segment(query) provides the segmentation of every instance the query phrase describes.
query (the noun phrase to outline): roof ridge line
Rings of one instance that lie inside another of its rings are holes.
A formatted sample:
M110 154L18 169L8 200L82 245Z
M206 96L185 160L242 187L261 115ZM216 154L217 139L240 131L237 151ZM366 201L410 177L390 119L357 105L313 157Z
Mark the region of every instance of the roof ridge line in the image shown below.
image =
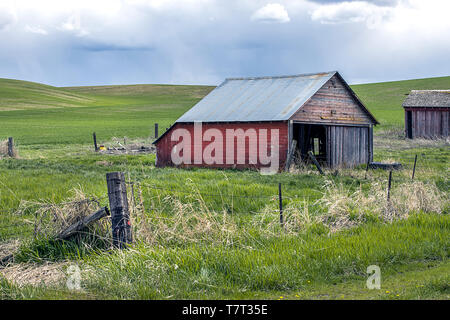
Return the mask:
M318 75L329 74L334 74L338 72L339 71L335 70L333 71L323 72L309 73L290 75L270 76L249 77L236 77L226 78L225 81L232 80L250 80L269 79L289 78L292 78L306 76Z

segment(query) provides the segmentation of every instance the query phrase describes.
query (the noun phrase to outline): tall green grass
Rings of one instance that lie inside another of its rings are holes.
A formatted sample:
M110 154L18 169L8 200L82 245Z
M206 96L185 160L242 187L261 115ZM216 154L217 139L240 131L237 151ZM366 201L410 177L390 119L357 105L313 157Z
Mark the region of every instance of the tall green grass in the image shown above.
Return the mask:
M311 232L298 236L281 236L269 239L256 237L248 242L246 247L231 247L200 245L194 245L181 249L173 249L138 245L125 252L116 252L111 255L93 255L81 262L84 273L83 286L90 292L107 292L108 297L120 299L159 299L163 298L180 299L228 298L238 295L244 295L246 291L278 291L305 290L309 282L339 283L351 279L360 279L363 287L367 265L379 265L383 273L392 273L397 265L405 264L415 261L448 259L449 222L447 217L435 215L416 215L407 220L388 225L371 224L328 237Z

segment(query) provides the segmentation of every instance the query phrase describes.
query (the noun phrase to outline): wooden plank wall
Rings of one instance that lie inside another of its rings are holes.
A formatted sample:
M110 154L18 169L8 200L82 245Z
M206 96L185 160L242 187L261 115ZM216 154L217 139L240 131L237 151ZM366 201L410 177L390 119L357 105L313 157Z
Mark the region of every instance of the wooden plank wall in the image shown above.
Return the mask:
M412 114L412 138L426 138L431 139L441 137L445 137L449 136L449 126L450 128L449 120L450 122L449 115L450 113L448 109L442 108L444 109L418 108L405 108L405 128L407 132L406 112L411 110Z
M372 153L371 129L370 127L334 126L327 126L327 135L328 139L327 144L327 162L330 167L352 167L359 164L367 163L368 159L372 159Z
M292 120L297 121L316 123L322 123L327 124L331 123L338 124L372 124L372 120L368 116L360 107L351 94L339 79L338 77L334 76L302 107L291 117Z

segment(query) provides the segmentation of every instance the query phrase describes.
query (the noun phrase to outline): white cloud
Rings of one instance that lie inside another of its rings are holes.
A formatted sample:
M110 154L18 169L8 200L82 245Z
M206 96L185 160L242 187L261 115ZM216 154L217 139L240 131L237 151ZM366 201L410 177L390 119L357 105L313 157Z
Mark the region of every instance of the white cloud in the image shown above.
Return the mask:
M49 33L44 29L38 26L34 26L26 25L25 27L25 31L37 34L46 35Z
M251 17L251 21L258 21L272 23L286 23L290 21L289 15L285 8L281 4L275 3L271 3L257 10Z
M450 20L447 15L450 11L450 1L446 0L429 0L425 1L421 0L407 0L399 3L392 15L385 25L386 30L392 33L412 33L417 36L420 35L426 35L429 37L442 37L442 41L446 41L450 32Z
M182 7L184 9L197 9L209 4L213 2L212 0L128 0L126 3L129 5L137 5L149 7L149 8L158 10L169 9L174 9Z
M71 16L64 22L62 24L59 28L61 30L66 31L73 32L76 36L81 37L85 36L89 34L88 30L87 30L81 26L81 20L80 15L81 14L77 13Z
M345 2L322 5L319 6L311 12L311 17L313 21L318 21L323 24L337 24L350 23L365 22L368 28L374 28L380 25L384 21L388 19L393 13L394 8L379 6L363 1L356 1L354 2Z
M14 11L9 5L3 4L3 6L0 2L0 31L6 29L16 21L16 15Z
M363 23L370 29L376 29L383 30L394 33L409 33L413 32L435 34L433 35L448 33L450 28L450 19L448 19L448 12L450 12L450 1L446 0L403 0L396 3L392 2L387 2L385 7L381 3L377 5L367 1L346 1L338 3L324 4L317 4L310 12L311 19L322 24L340 24Z

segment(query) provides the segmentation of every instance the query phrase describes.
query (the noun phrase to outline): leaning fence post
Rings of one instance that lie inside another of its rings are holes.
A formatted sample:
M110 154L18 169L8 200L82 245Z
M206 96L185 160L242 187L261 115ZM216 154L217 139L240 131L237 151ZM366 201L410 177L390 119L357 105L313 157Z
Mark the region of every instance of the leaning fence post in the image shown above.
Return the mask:
M155 123L155 139L159 138L158 137L158 123Z
M392 176L392 170L390 170L389 173L388 187L387 194L387 200L389 203L390 199L390 192L391 188Z
M290 151L288 154L285 166L285 171L289 171L290 167L291 164L295 153L297 141L296 140L292 140L291 144Z
M283 212L282 197L281 184L280 182L278 187L279 195L279 205L280 219L280 223L282 227L284 223L283 220Z
M319 163L312 152L313 151L308 151L308 154L313 162L317 168L321 175L325 174L324 173Z
M93 139L95 151L98 151L97 141L96 137L96 133L94 131L93 133Z
M417 155L416 153L415 157L413 170L412 177L412 181L414 179L416 166L417 159Z
M113 245L118 248L126 248L126 244L132 242L131 226L129 212L125 179L124 172L112 172L106 174L108 193L110 207L112 226Z
M9 137L8 140L8 156L10 157L14 157L14 142L13 137Z

